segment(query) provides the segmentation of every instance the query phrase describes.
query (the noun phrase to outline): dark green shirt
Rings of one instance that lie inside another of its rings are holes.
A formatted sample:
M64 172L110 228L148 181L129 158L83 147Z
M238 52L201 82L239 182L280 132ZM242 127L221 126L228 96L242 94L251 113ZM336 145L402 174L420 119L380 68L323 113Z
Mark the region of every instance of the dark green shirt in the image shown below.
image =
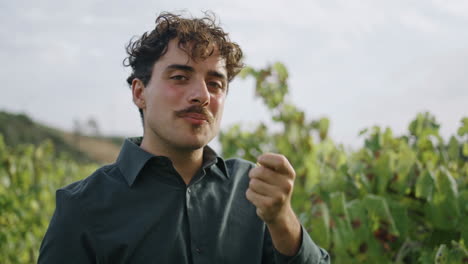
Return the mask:
M245 194L249 181L248 172L255 164L239 159L224 160L208 147L204 148L204 159L202 167L187 186L166 157L155 156L140 148L141 138L126 139L116 163L101 168L87 178L58 190L56 200L56 209L40 249L39 263L167 263L174 264L231 263L235 264L262 263L329 263L329 258L327 253L315 245L305 230L302 230L302 244L297 255L290 257L284 256L275 250L265 224L257 217L255 207L246 199Z

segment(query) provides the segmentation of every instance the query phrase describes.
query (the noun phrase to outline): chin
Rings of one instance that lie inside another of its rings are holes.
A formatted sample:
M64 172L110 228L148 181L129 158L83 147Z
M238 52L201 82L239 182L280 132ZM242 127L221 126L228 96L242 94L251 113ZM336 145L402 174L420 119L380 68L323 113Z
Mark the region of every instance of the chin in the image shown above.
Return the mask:
M201 149L207 145L208 144L194 143L189 143L185 144L179 144L178 148L181 150L188 151L195 151Z
M206 146L211 140L202 140L194 142L193 143L192 145L196 148L202 148Z
M197 150L202 148L206 146L211 140L203 139L193 139L195 140L191 140L183 142L179 142L179 148L189 150Z

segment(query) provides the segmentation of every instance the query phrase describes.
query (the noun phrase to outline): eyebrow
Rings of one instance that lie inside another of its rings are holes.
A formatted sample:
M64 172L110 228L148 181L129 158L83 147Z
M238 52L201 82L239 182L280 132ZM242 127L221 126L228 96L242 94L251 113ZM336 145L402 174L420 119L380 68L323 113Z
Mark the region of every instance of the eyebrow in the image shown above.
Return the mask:
M167 65L166 70L180 70L190 72L195 72L194 68L190 66L181 64L173 64L168 66Z
M187 65L179 64L172 64L166 67L166 71L173 70L180 70L193 73L196 70L192 67ZM209 72L208 70L208 75L214 77L220 78L224 80L227 80L227 76L224 74L218 71L210 70Z
M208 72L209 77L210 76L215 77L222 79L226 81L227 79L226 75L223 74L223 73L216 71L212 71L214 70Z

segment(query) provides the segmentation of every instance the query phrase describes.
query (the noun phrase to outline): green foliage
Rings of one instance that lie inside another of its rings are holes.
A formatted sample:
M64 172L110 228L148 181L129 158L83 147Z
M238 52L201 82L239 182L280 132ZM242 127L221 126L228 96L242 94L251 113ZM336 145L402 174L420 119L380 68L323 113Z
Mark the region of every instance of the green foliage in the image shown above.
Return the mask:
M267 151L281 153L287 157L296 170L296 181L292 203L302 222L316 242L330 252L334 263L468 263L468 254L466 246L468 239L468 136L468 118L464 118L457 134L445 142L439 133L440 126L430 113L421 113L410 123L407 135L394 136L390 128L373 127L359 132L364 139L363 147L354 151L345 151L341 145L337 145L328 137L329 119L307 120L305 114L288 100L287 70L280 62L262 69L246 68L240 75L245 78L252 77L256 80L256 95L260 97L271 112L272 121L276 124L274 131L268 129L263 121L251 130L244 130L238 124L221 133L220 138L224 157L239 156L255 162L257 155Z
M20 263L36 263L40 244L55 208L55 192L58 188L89 175L95 169L97 165L89 165L77 164L70 158L63 155L56 155L51 142L46 142L38 146L30 145L19 145L13 148L6 145L0 133L0 253L1 263L7 264Z
M330 252L334 263L468 263L468 252L466 244L468 240L468 125L468 118L463 118L458 132L445 143L439 132L440 125L430 113L421 113L410 123L407 135L394 136L390 128L373 127L359 132L364 139L362 148L354 151L347 151L328 137L329 119L307 120L305 113L288 100L288 70L280 62L263 69L246 68L241 74L244 78L254 77L256 81L256 92L270 111L276 129L272 130L262 121L251 130L242 129L238 124L221 133L220 138L224 157L241 157L253 161L263 152L270 151L285 154L296 170L296 181L292 204L302 222L316 242ZM35 130L38 126L25 115L12 116L0 111L0 258L2 263L32 263L36 261L40 243L55 208L55 189L89 175L98 165L74 163L75 158L62 154L60 139L50 135L46 130ZM52 138L52 142L43 143L45 138ZM27 141L31 145L20 145Z

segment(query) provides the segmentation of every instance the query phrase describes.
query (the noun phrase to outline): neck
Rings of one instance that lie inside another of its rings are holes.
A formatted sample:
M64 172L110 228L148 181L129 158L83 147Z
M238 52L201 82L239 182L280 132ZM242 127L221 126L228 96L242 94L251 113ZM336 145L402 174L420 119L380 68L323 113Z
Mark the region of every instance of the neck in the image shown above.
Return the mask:
M187 186L193 177L200 168L202 164L203 160L203 148L195 149L186 149L170 147L166 144L157 141L145 136L143 139L140 147L146 151L154 155L167 157L171 160L173 165L176 170L181 176Z

